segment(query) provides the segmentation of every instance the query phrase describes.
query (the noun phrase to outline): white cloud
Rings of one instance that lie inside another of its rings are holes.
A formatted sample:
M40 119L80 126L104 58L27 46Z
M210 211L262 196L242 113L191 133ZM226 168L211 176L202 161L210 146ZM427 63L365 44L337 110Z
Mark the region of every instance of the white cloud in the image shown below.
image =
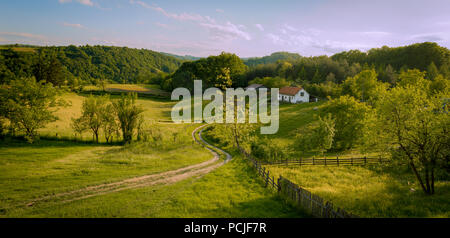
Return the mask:
M75 0L81 4L89 6L94 6L94 3L90 0ZM60 4L68 3L72 2L72 0L58 0Z
M392 34L388 32L378 31L367 31L365 32L359 32L359 34L372 37L383 37L391 35Z
M156 25L163 28L168 28L170 27L166 24L161 23L157 22L154 24Z
M92 1L90 0L78 0L78 2L84 5L93 6L94 5Z
M179 14L171 13L167 11L162 8L155 5L150 5L142 1L130 0L130 3L139 5L142 7L156 11L160 13L169 18L174 19L181 21L190 21L195 22L199 24L199 26L203 27L209 30L214 40L224 41L227 40L232 40L240 38L247 40L251 40L251 35L243 30L247 28L242 24L236 25L228 21L226 24L221 24L217 23L214 19L208 16L202 16L198 14L184 13Z
M294 27L287 24L284 24L283 28L290 31L294 32L298 31L298 29Z
M260 24L255 24L255 25L260 31L264 31L264 27Z
M64 21L63 26L69 27L78 28L82 29L80 28L85 28L83 25L79 24L75 24L65 22Z
M330 40L324 40L318 37L322 31L316 29L300 30L296 30L296 32L289 32L285 29L281 29L282 34L276 34L270 33L265 36L275 45L280 46L291 51L301 51L313 48L319 49L328 54L332 54L352 49L368 49L371 47L368 45L355 43L351 42Z
M211 18L207 17L204 17L200 15L196 14L192 14L184 13L180 14L170 13L166 11L162 8L154 5L150 5L142 1L129 0L131 4L137 4L145 8L153 10L161 13L166 17L182 21L207 21Z
M47 37L42 35L33 34L29 33L15 32L0 32L0 35L7 36L17 37L26 38L32 39L43 40L47 39Z
M230 22L228 22L224 25L207 23L201 23L200 25L210 30L215 40L231 40L239 38L242 38L246 40L251 40L251 36L246 32L242 31L241 28L243 28L242 25L235 25Z
M437 32L435 33L428 33L412 35L410 38L414 41L420 41L425 42L423 41L434 42L439 42L447 40L445 39L446 37L441 32Z
M224 10L220 9L216 9L216 12L220 13L224 13Z

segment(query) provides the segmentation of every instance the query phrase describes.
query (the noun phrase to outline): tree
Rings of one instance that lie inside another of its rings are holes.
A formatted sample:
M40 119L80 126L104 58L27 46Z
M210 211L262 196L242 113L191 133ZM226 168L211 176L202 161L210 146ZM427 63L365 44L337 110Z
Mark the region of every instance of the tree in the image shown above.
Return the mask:
M23 131L28 142L32 143L37 138L38 134L37 130L44 127L49 123L57 120L57 118L54 114L58 106L63 106L65 101L57 99L57 90L50 84L45 84L42 82L37 82L35 78L23 78L21 79L17 79L10 82L9 88L2 88L0 91L0 117L7 118L14 127L13 130Z
M379 141L394 153L394 158L407 161L411 169L419 182L421 187L426 194L434 194L435 190L434 185L436 170L440 169L444 164L448 164L450 140L450 116L448 112L448 106L442 106L445 104L440 97L431 97L425 92L423 88L412 85L406 85L403 87L397 87L389 91L377 104L378 118L378 137L382 139ZM422 74L415 74L416 79L408 78L409 82L419 82L423 79ZM446 97L449 98L448 91Z
M320 83L322 80L321 76L318 69L317 68L311 81L311 82L316 83Z
M331 72L327 75L326 80L328 82L330 82L335 83L336 79L335 74Z
M447 79L442 76L443 75L439 75L434 78L434 80L430 83L429 87L429 91L428 92L432 95L434 95L445 94L445 93L450 91L450 79Z
M100 112L102 128L105 138L105 139L107 143L112 142L114 136L119 130L119 124L117 120L117 117L115 113L114 108L112 104L108 104L104 109L104 110Z
M391 84L391 85L395 85L397 81L397 75L394 69L391 65L388 64L385 69L384 72L384 78L383 82L387 82Z
M141 114L144 110L140 106L136 105L137 95L136 93L130 93L126 95L122 95L119 100L113 101L112 105L119 121L121 132L122 130L123 142L125 143L129 143L132 141L135 129L137 129L139 118Z
M76 119L72 119L72 126L75 131L81 132L87 129L91 130L93 137L98 144L99 141L99 134L101 129L104 122L103 114L107 113L106 111L107 107L107 103L109 99L109 95L95 97L91 95L83 101L82 108L82 113L81 117Z
M326 115L330 114L334 120L335 124L335 132L332 149L342 150L351 148L357 144L360 143L367 126L367 122L373 115L373 109L368 105L358 101L353 97L345 95L327 102L322 109L322 114Z
M55 86L60 86L65 84L69 73L65 67L61 63L57 58L56 52L40 50L37 63L34 66L34 74L37 81L43 81L52 83Z
M435 62L431 62L429 66L427 68L426 78L430 80L434 80L438 75L439 74L439 70L438 69L434 63Z
M419 88L424 92L428 92L427 89L428 88L431 81L426 79L425 77L426 73L416 69L412 69L414 70L407 70L400 73L399 78L398 86L400 87L404 87L411 86Z
M308 125L307 128L300 130L298 135L298 139L295 146L304 152L312 150L318 150L322 156L327 150L331 149L333 144L335 133L335 119L329 114L323 117L318 116L318 120L313 123Z
M355 76L347 79L343 84L343 89L346 94L350 95L363 102L369 101L371 103L378 98L379 94L383 91L387 89L387 85L383 83L378 81L376 71L372 69L368 70L364 70L359 73Z

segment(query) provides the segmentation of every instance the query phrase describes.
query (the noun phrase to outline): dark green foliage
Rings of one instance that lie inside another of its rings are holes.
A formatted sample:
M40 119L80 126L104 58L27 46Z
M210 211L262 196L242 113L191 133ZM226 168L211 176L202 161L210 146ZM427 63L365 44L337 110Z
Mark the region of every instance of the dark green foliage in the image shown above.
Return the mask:
M249 58L244 60L244 63L248 66L252 67L261 64L265 64L274 63L281 60L282 61L286 61L293 62L297 60L302 58L302 56L296 53L282 52L274 52L276 53L272 53L270 56L266 56L259 58Z
M198 79L203 81L203 88L214 87L225 89L225 88L242 84L241 82L243 74L247 71L247 67L237 55L233 54L223 52L217 56L213 56L193 62L186 62L175 72L171 78L171 83L172 89L176 87L183 87L193 90L193 81ZM168 83L164 81L161 87L167 90L169 86L164 84Z
M27 140L31 143L38 137L38 129L45 127L45 125L56 120L58 118L53 114L57 106L61 106L64 105L63 101L57 100L57 90L50 84L45 84L42 82L38 82L33 78L24 78L11 81L9 87L0 89L0 119L5 118L9 120L11 129L14 131L19 131L24 133Z
M120 83L143 83L150 79L155 75L162 72L167 73L173 72L181 65L182 61L173 57L149 50L141 49L133 49L125 47L93 46L71 46L51 47L34 47L38 50L25 52L17 51L12 48L0 50L0 83L7 83L12 79L16 77L29 77L34 76L39 80L44 79L48 81L52 81L56 85L61 84L61 78L65 78L70 84L75 78L87 84L91 84L97 80L103 79Z
M118 119L122 133L124 143L129 143L132 141L134 133L138 126L139 120L144 109L137 105L136 106L137 93L131 93L123 96L118 100L112 102L113 107Z
M61 64L57 57L57 52L53 50L47 50L43 48L39 51L36 62L33 67L33 73L37 81L43 81L51 83L55 86L61 86L67 83L69 78L71 78L71 74L67 71L66 67Z
M291 54L283 53L288 56L273 55L260 58L253 58L246 61L247 65L251 66L250 70L246 73L245 80L248 82L257 77L261 78L266 77L274 77L279 76L285 78L289 81L302 84L304 86L309 83L319 84L328 81L332 80L336 83L340 83L344 81L349 77L353 77L363 70L375 69L381 81L395 85L399 73L408 69L413 69L426 70L431 67L436 69L431 70L434 77L438 68L440 74L448 78L450 74L449 72L450 52L447 48L441 47L435 43L426 42L407 46L394 48L384 47L377 49L371 49L367 53L356 50L348 51L336 54L330 57L326 56L306 57L289 57ZM288 70L280 70L286 62L292 65Z
M409 69L415 68L425 71L432 61L438 68L447 63L450 57L450 52L447 48L441 47L435 43L425 42L402 47L391 48L384 45L382 48L372 49L366 53L368 54L357 51L353 51L343 52L332 56L332 60L346 60L349 64L356 63L373 65L377 66L382 65L390 65L398 70L405 65Z

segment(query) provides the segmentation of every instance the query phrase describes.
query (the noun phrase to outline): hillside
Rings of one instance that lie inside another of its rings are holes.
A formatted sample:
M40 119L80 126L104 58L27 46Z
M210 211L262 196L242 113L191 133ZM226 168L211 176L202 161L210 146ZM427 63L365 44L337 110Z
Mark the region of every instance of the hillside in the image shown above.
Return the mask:
M48 47L16 45L0 46L0 82L5 82L8 78L17 77L28 77L33 75L33 71L38 60L40 51L48 55L55 55L59 63L63 65L68 72L68 78L77 78L83 81L91 81L97 79L105 79L120 83L136 83L144 80L160 72L170 73L174 71L182 64L182 60L164 54L149 50L143 49L135 49L124 47L100 46L76 46L72 45L68 46Z
M161 52L160 52L161 54L169 56L182 60L189 61L193 61L201 59L203 57L198 57L190 55L185 55L183 56L169 53Z
M282 52L276 52L269 55L271 56L258 57L243 59L245 64L248 66L255 66L261 64L265 64L274 63L278 61L278 60L287 61L295 61L302 58L302 56L296 53Z

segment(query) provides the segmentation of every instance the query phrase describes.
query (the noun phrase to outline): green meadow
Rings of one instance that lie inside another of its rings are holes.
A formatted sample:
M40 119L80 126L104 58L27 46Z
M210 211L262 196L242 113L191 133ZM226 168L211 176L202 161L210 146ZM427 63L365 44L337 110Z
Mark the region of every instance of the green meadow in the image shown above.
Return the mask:
M6 138L0 147L0 217L303 217L308 215L282 201L276 194L267 190L241 158L236 153L233 161L205 175L188 178L176 183L156 185L104 194L74 201L67 201L52 199L34 203L43 197L49 197L133 178L175 170L212 159L212 154L193 140L191 134L198 124L179 124L167 123L170 119L170 111L175 102L161 99L141 98L137 101L145 110L144 115L148 126L155 128L162 134L163 140L159 143L139 142L123 146L117 143L107 144L103 138L98 145L93 143L91 133L85 132L81 138L75 136L70 126L71 119L80 115L84 94L66 93L60 97L69 102L70 106L60 108L57 113L59 120L40 130L41 139L32 144L13 138Z

